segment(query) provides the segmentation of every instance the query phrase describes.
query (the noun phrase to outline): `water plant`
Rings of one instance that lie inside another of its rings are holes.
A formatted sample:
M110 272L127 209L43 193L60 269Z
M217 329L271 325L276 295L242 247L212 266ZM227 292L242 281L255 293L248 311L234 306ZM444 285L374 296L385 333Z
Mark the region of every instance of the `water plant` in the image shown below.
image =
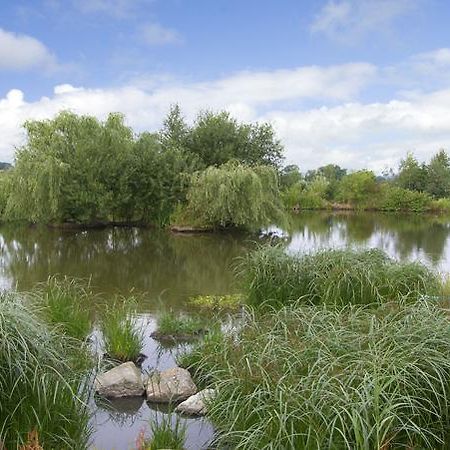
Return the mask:
M136 322L136 300L133 296L125 299L118 299L111 304L106 306L104 315L100 324L100 328L102 333L105 352L109 358L120 362L133 361L138 361L140 357L144 344L144 328Z
M439 277L421 263L413 262L400 263L388 257L385 253L378 249L362 250L325 250L310 254L288 254L281 246L265 246L241 258L236 268L248 297L248 302L253 305L269 305L278 307L290 302L300 300L305 303L324 303L332 305L359 304L370 304L406 298L413 301L425 295L435 295L439 293L440 283Z
M162 449L183 450L186 434L186 428L185 424L182 424L178 416L173 417L172 414L163 414L160 420L158 417L150 423L151 438L146 440L144 431L141 432L137 440L137 450L157 450Z
M17 448L26 444L31 434L39 437L39 441L43 448L74 449L87 449L90 435L89 419L90 415L87 403L90 390L85 369L78 364L72 365L73 361L84 360L83 352L85 348L80 341L61 333L60 328L43 322L40 313L35 304L28 302L29 298L14 292L1 294L0 303L0 440L5 448Z
M450 414L450 323L445 312L429 302L421 301L413 304L397 302L384 304L375 308L351 306L330 309L325 306L290 305L277 311L250 314L237 340L226 335L219 339L207 339L196 347L186 360L198 380L216 384L218 395L210 407L208 415L220 432L217 445L238 449L345 449L360 450L406 448L424 448L443 449L449 438Z
M94 295L91 291L89 282L85 283L75 278L50 276L46 282L40 284L33 290L31 294L33 298L40 307L46 320L53 325L58 325L62 332L77 339L84 339L91 332L92 324L90 309Z
M243 296L240 294L230 294L226 295L201 295L189 298L189 303L193 306L197 307L201 309L215 311L235 311L240 309L243 303Z

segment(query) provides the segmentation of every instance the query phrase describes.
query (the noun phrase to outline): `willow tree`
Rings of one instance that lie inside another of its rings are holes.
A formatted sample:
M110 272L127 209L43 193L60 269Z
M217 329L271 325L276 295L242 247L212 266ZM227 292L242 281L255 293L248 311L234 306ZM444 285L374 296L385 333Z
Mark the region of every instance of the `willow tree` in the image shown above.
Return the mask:
M240 228L254 230L275 223L285 222L285 215L280 196L277 173L274 168L262 165L251 167L234 162L230 162L219 167L212 166L203 171L193 174L187 196L187 204L178 216L186 223L211 228Z

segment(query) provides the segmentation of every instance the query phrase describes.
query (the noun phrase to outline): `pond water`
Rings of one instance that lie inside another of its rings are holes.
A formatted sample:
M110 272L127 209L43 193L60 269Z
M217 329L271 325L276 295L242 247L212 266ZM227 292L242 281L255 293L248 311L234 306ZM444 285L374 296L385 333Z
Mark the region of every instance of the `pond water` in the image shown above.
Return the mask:
M144 352L148 357L144 363L144 370L155 368L163 369L175 366L175 357L180 348L162 348L149 336L155 327L155 313L163 306L182 311L188 311L187 298L196 295L233 293L238 289L233 278L233 261L253 248L261 241L260 237L238 234L178 235L152 229L114 228L99 230L57 230L44 227L22 227L2 226L0 230L0 287L4 289L16 288L20 290L30 289L38 282L45 281L49 275L58 274L90 279L93 289L107 298L116 294L128 294L132 291L140 293L139 319L145 325L147 338ZM268 230L283 236L283 242L288 251L308 252L317 249L333 247L378 247L399 260L419 260L441 272L450 272L450 216L401 215L374 213L347 213L309 212L293 216L288 230L280 230L275 227ZM149 420L159 420L168 411L153 408L144 401L134 399L106 405L93 405L95 412L93 423L95 429L92 447L98 450L120 450L132 448L140 430L148 428ZM204 418L183 419L187 427L186 449L205 449L213 433L212 427ZM92 304L93 312L102 305Z

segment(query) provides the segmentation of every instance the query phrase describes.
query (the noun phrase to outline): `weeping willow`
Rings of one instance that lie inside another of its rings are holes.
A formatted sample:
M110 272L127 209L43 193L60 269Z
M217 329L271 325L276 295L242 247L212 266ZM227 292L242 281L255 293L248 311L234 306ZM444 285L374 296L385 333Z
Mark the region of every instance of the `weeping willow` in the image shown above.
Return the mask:
M234 162L230 162L219 167L209 167L204 171L195 173L191 179L191 184L187 194L187 204L184 211L185 220L198 225L215 228L239 228L254 230L275 223L284 223L285 217L281 201L276 170L271 167L262 165L251 167Z

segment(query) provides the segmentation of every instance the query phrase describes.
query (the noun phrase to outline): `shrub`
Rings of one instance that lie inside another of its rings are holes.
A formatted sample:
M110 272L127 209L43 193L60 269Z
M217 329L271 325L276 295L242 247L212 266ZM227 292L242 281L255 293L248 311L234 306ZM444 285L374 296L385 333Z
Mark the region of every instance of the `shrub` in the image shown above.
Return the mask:
M429 207L430 210L436 212L450 212L450 198L443 198L436 200L432 200Z
M310 303L323 303L335 305L356 304L367 304L407 298L411 300L415 300L426 294L434 295L438 292L440 283L437 276L420 263L398 263L379 250L375 249L361 251L345 250L327 250L307 255L289 255L279 246L264 247L243 257L238 264L237 269L247 293L249 303L255 305L263 304L277 306L298 300Z
M42 322L34 305L26 303L16 292L1 295L0 304L0 438L5 448L13 449L25 444L27 440L27 434L34 430L39 436L40 444L47 449L84 449L88 447L90 433L89 420L90 415L87 404L90 389L86 381L84 370L79 363L85 358L83 345L79 341L60 334L58 329Z
M238 339L225 336L220 340L206 340L192 352L190 368L197 376L215 384L218 395L209 408L208 417L219 430L217 448L254 449L347 449L358 450L400 448L427 448L442 449L449 438L450 384L450 323L444 312L424 302L413 304L386 304L375 310L353 306L335 310L314 306L308 307L290 306L262 317L250 316Z
M380 197L380 203L379 208L388 211L403 211L424 212L430 208L432 199L427 193L414 191L390 185L384 185Z
M68 335L80 339L84 339L91 331L92 325L89 308L94 294L89 290L89 285L85 288L80 281L66 277L59 279L56 277L49 277L47 282L40 284L33 291L32 296L39 306L41 306L44 317L48 322L54 325L58 325L63 332Z
M109 358L121 362L132 361L137 362L141 354L144 344L144 329L136 324L135 298L128 298L120 301L115 301L112 305L108 305L100 326L103 338L105 352Z

